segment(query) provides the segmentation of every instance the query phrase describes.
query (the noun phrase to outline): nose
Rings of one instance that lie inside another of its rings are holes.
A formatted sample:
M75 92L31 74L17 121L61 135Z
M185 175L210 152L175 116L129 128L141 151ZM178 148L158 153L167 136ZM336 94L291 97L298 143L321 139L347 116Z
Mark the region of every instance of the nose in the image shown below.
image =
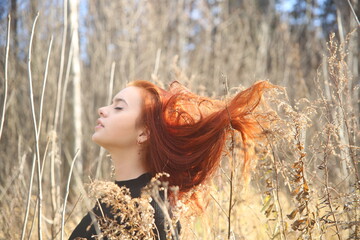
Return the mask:
M105 116L107 115L105 107L102 107L98 109L98 112L99 116L103 117L107 117Z

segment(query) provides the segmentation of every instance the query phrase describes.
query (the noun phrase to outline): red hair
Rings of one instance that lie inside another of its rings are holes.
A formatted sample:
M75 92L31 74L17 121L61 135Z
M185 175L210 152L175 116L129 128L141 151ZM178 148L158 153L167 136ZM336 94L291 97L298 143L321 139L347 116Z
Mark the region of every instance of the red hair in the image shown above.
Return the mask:
M246 146L262 136L263 130L259 123L258 115L254 111L260 103L264 90L275 87L267 81L259 82L247 89L236 94L229 102L211 99L197 95L191 92L176 81L171 84L168 91L160 88L151 82L140 80L129 83L129 86L135 86L145 90L144 107L141 118L143 124L149 129L150 137L146 145L146 161L148 169L154 174L164 172L171 174L168 180L170 185L174 185L179 187L180 196L209 178L219 166L228 135L234 130L239 131L244 148L244 171L247 171L251 156L250 152L246 150Z

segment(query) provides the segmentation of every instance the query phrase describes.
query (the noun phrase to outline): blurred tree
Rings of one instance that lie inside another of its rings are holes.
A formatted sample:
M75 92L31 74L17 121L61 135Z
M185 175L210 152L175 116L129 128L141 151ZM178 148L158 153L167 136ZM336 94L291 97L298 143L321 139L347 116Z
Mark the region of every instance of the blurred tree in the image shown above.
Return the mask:
M320 11L319 17L324 36L328 36L331 32L337 32L338 30L337 22L336 18L337 14L337 9L334 0L324 0L323 6L322 7Z
M6 16L8 12L8 1L6 0L0 0L0 19L3 19L5 16L6 18Z
M294 6L292 11L291 12L293 22L291 23L298 25L305 25L312 22L316 15L316 8L318 8L318 4L317 4L316 0L295 0Z
M256 0L251 2L253 3L251 4L255 4L257 8L261 13L265 13L268 11L275 11L275 4L276 0ZM229 14L235 11L240 8L244 7L244 3L245 4L249 5L249 2L245 2L242 0L229 0L228 3ZM217 1L210 0L207 2L212 3Z
M79 35L79 0L69 0L69 11L70 33L71 43L70 48L72 53L71 64L71 74L73 86L73 106L74 128L74 152L82 149L82 113L81 90L81 73L80 58ZM79 156L80 159L77 159L76 165L76 169L78 173L82 176L83 168L82 160Z
M256 0L257 5L259 9L262 13L270 12L273 13L275 12L275 0Z
M12 52L14 56L17 56L18 43L17 26L17 1L15 0L11 0L10 7L11 25L11 35L13 40L12 47Z
M229 13L231 13L242 6L243 0L229 0L228 3L228 7ZM207 2L211 3L214 1L209 1Z
M350 46L348 60L349 60L348 64L349 68L352 73L352 80L347 84L350 89L356 88L358 86L360 67L359 57L360 41L359 34L358 32L360 27L349 5L349 1L359 20L360 16L360 1L356 0L348 1L334 0L337 10L337 19L339 27L339 34L341 38L342 42L343 42L347 34L355 29L358 29L358 31L354 32L349 45ZM360 95L360 89L356 92L357 96L352 96L356 99L358 99ZM358 104L358 108L360 111L360 101ZM358 121L360 121L360 117L359 115Z

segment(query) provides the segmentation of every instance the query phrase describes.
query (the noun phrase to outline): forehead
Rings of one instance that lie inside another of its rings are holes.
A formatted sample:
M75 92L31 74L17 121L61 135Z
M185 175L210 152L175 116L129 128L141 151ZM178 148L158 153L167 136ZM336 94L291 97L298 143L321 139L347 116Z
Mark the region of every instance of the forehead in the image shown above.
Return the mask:
M123 89L116 94L113 100L114 102L117 101L124 101L130 106L140 106L142 102L142 98L141 89L137 87L133 86L130 86Z

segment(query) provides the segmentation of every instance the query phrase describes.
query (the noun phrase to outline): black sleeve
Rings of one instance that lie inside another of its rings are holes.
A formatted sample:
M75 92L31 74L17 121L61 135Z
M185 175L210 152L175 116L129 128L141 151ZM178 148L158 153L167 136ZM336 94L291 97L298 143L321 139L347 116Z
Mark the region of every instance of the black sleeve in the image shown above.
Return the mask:
M154 231L157 240L164 240L168 239L166 237L165 223L166 219L165 220L165 215L159 205L153 200L151 203L151 204L155 211L154 215L156 228ZM171 237L172 240L178 240L180 239L179 234L180 236L181 227L180 222L177 222L175 230L175 235L172 234ZM170 215L171 217L171 212Z
M77 238L77 237L89 239L95 239L91 237L96 234L95 226L96 222L94 225L90 215L91 214L90 212L86 215L85 215L81 221L73 231L69 239L69 240L73 240Z
M86 215L83 218L77 226L73 231L69 239L70 240L76 240L76 238L84 238L90 240L94 240L95 238L91 236L97 235L100 231L96 218L102 216L102 213L97 203L94 208ZM154 216L156 228L154 231L156 237L155 240L166 240L165 221L165 217L162 210L154 200L151 203L155 211ZM105 206L105 204L101 204L104 216L108 217L112 216L110 208ZM171 235L173 240L178 240L181 227L178 221L175 231L175 235ZM108 238L102 238L105 240Z
M90 240L94 240L95 238L91 236L97 235L100 232L97 220L97 217L101 217L103 212L105 216L110 216L110 209L103 204L101 204L102 212L100 209L97 203L94 208L86 215L83 218L77 226L73 231L69 239L70 240L74 240L77 238L84 238ZM104 240L106 239L105 237Z

